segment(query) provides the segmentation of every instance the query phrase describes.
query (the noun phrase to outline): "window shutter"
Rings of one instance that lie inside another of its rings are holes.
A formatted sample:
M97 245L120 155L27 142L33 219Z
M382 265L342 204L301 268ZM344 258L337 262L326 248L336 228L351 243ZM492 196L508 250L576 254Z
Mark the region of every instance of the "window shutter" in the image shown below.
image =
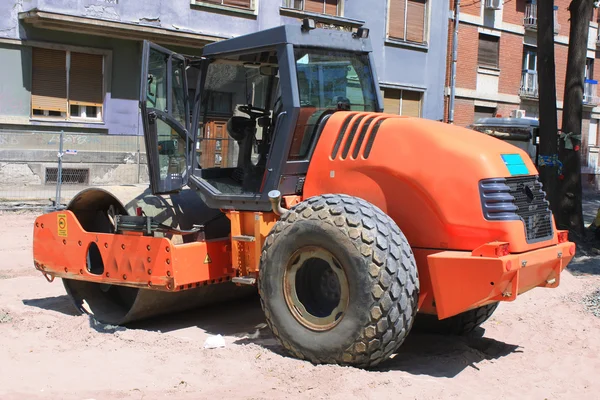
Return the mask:
M252 1L250 0L224 0L222 5L239 7L243 8L250 9Z
M336 16L340 15L339 14L338 9L338 0L325 0L325 14Z
M305 11L317 13L321 13L320 14L324 13L324 0L304 0L305 4Z
M73 105L85 105L102 106L103 100L103 59L102 55L97 55L72 52L71 57L69 80L69 102Z
M385 89L383 94L384 100L384 112L390 114L400 114L400 99L401 91L394 89Z
M499 42L498 37L483 35L479 35L478 64L481 65L494 67L498 68L498 58Z
M388 33L389 37L404 40L405 38L404 32L405 30L405 18L406 0L390 0L389 11L389 24Z
M424 33L425 35L425 22L426 0L407 0L407 9L406 11L407 15L406 19L407 29L406 40L416 42L423 43L425 40Z
M67 106L66 51L37 48L32 48L32 109L37 110L45 110L61 112L67 112Z
M421 115L421 93L419 92L402 90L402 106L401 115L405 116L420 117Z

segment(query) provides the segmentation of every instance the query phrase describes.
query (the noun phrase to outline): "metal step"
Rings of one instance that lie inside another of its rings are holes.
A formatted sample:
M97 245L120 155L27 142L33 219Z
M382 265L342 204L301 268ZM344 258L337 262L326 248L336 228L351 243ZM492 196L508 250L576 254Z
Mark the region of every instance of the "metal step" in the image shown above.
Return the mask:
M233 236L232 239L233 241L248 242L255 242L255 240L256 240L254 236L244 235L240 235L236 236Z
M238 284L244 285L248 285L252 286L256 284L256 278L251 276L247 276L245 277L236 277L232 278L232 282Z

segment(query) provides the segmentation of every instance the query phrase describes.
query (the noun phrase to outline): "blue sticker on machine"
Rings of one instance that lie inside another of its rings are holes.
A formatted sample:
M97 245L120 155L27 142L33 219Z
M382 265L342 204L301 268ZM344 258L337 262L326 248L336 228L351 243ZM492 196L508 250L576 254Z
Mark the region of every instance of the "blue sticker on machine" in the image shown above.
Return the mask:
M519 154L502 154L501 156L511 176L520 175L528 175L529 173L528 169L522 158Z

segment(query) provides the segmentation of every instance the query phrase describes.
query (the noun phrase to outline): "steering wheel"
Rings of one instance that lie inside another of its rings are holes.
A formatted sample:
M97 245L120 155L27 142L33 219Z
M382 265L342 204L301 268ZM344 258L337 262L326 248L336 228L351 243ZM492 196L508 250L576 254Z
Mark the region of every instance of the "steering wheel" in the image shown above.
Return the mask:
M264 116L268 116L269 112L265 109L260 108L252 106L251 104L247 105L242 105L238 106L238 110L243 113L248 115L249 117L253 119L257 119Z

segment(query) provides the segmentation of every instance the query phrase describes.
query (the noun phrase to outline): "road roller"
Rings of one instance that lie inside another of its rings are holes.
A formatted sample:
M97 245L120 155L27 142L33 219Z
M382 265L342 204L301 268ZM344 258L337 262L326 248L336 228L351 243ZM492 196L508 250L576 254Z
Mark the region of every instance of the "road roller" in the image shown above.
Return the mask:
M411 331L419 329L440 334L468 334L488 319L501 302L510 302L533 288L557 288L562 272L576 252L567 232L557 229L536 169L527 154L515 146L475 131L435 121L386 113L376 73L368 29L363 27L350 32L315 28L314 21L306 20L297 25L285 25L206 45L201 56L183 56L146 40L142 45L140 100L150 186L127 200L99 188L88 188L75 196L65 208L41 215L34 221L33 264L49 281L60 278L77 309L102 323L121 325L148 318L258 293L269 329L290 355L317 364L337 364L368 368L379 365L397 351Z

